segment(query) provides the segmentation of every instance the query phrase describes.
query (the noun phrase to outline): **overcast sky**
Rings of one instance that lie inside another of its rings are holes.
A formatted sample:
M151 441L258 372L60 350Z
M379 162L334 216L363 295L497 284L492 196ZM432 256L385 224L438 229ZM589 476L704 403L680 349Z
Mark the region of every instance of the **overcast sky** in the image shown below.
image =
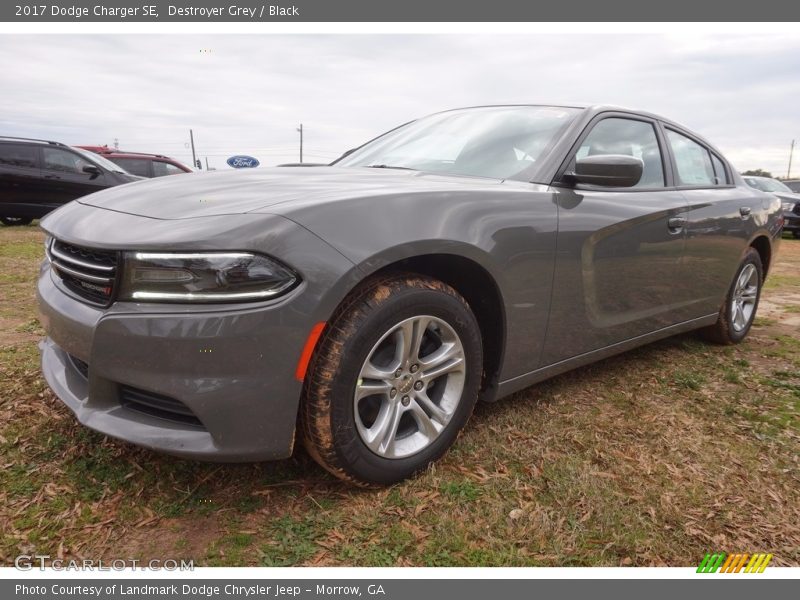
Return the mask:
M112 144L117 137L121 149L167 154L189 163L188 130L193 128L198 155L215 167L225 168L225 159L233 154L253 154L264 166L298 159L299 123L305 125L305 161L328 162L345 150L406 121L442 109L490 103L605 103L650 110L682 123L712 140L740 170L762 167L785 177L791 139L800 140L800 36L678 35L467 35L173 35L0 35L0 134L48 138L71 144ZM792 174L800 177L800 147Z

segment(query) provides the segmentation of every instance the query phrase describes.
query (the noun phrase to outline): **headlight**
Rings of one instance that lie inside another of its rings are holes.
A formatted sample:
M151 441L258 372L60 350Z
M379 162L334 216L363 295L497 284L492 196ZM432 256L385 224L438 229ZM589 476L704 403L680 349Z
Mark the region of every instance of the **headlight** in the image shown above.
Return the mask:
M794 209L795 203L796 202L788 201L784 201L786 202L782 202L781 206L783 211L790 212Z
M239 302L265 300L287 292L300 281L292 271L275 260L259 254L244 252L213 252L181 253L125 252L124 257L124 269L120 298L124 300L161 302Z

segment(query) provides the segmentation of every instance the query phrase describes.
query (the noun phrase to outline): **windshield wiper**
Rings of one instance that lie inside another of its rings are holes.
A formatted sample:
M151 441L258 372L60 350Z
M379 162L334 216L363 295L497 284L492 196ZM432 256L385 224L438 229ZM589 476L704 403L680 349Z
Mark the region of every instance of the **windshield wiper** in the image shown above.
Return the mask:
M413 168L401 166L397 166L384 164L375 164L373 165L366 165L366 168L374 168L387 169L410 170L418 170Z

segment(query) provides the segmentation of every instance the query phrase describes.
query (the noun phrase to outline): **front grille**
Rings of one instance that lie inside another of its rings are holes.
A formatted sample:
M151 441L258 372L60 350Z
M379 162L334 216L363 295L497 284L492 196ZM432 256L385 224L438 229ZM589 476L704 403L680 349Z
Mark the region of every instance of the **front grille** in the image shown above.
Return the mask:
M77 371L86 379L88 379L89 371L89 365L85 362L72 355L69 355L69 359Z
M120 401L123 407L163 419L204 428L201 422L187 406L178 400L162 395L123 385L120 389Z
M58 240L53 240L48 249L48 257L57 274L68 289L88 302L98 305L107 306L113 298L117 273L118 257L116 252L86 248L69 244Z

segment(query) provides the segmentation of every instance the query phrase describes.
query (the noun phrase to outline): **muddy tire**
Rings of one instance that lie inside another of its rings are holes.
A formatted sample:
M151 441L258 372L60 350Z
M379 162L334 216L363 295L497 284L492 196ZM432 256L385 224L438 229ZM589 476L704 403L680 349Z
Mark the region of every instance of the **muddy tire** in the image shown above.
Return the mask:
M483 362L480 329L468 304L453 288L435 279L413 274L398 274L369 282L351 294L328 323L313 355L305 382L300 410L300 431L305 446L313 458L335 476L359 485L388 485L410 477L441 457L453 443L471 415L478 396Z
M707 340L715 343L727 345L739 343L746 337L751 327L757 311L764 279L762 262L757 251L751 247L745 254L733 280L720 311L717 322L713 325L701 330L702 336Z

